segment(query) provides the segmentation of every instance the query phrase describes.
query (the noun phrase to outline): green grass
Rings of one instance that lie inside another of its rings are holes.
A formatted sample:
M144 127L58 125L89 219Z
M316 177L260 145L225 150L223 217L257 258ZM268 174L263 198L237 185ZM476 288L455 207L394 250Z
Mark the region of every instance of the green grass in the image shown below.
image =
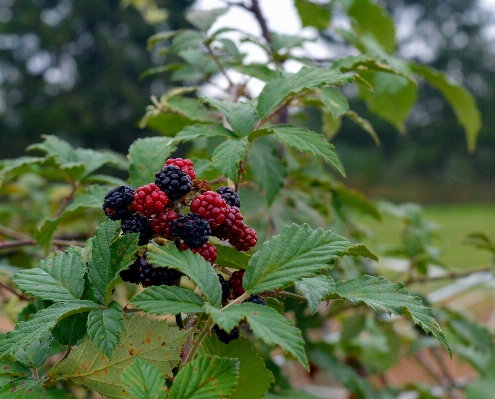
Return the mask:
M484 232L495 240L495 206L483 205L470 205L446 205L424 206L425 218L438 224L440 228L440 239L435 241L434 245L443 249L444 253L441 259L449 269L474 269L489 266L491 259L491 253L462 243L468 234L474 232ZM365 240L366 244L373 248L381 244L399 244L401 231L404 224L398 219L387 215L381 223L366 217L357 217L358 221L372 230L375 235L375 239Z

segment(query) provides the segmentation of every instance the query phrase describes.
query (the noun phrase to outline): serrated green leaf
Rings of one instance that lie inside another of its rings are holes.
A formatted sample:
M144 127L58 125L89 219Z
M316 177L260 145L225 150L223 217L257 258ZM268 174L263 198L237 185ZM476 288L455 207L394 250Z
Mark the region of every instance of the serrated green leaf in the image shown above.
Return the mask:
M403 284L399 282L393 283L382 277L376 277L363 275L358 278L346 281L338 281L336 284L336 291L335 298L339 298L348 300L355 304L363 303L377 312L385 312L396 315L404 315L417 324L427 333L431 333L447 350L452 357L451 350L436 320L434 319L432 310L424 306L420 298L411 296Z
M337 183L332 185L331 191L338 201L365 214L370 216L379 221L381 221L381 216L380 212L376 206L370 201L360 192L356 190L346 187L342 184Z
M259 96L257 109L259 119L263 119L272 113L286 98L292 94L298 93L306 89L314 89L326 85L330 85L335 86L350 83L354 80L353 75L344 75L333 69L320 68L304 66L298 73L290 76L282 75L266 84Z
M178 31L176 35L175 35L169 48L169 51L176 54L184 50L191 48L197 48L203 40L203 37L201 33L195 30L184 30Z
M238 171L240 167L240 163L244 158L248 145L248 140L244 137L243 139L233 140L227 140L217 146L212 155L212 162L218 172L224 175L232 181L237 183L238 177Z
M130 163L129 171L130 183L133 187L139 187L154 181L154 177L157 172L161 170L166 161L177 148L169 142L173 139L165 137L147 137L145 138L137 139L129 148L128 158Z
M215 245L217 249L217 258L215 262L218 266L223 267L238 269L244 270L247 266L251 257L250 255L244 252L239 251L233 247L219 245Z
M175 137L170 143L176 144L190 141L195 140L200 137L214 137L218 136L233 139L237 139L234 133L220 125L215 125L197 124L192 126L188 126L178 133Z
M88 316L87 328L91 340L97 347L100 351L104 353L107 357L111 357L119 341L120 336L125 327L124 320L124 314L120 305L116 302L113 302L104 309L99 309L91 311Z
M379 138L370 122L360 116L355 112L351 110L347 111L345 115L359 126L367 132L368 132L378 146L380 142Z
M21 348L25 348L36 339L40 340L44 339L49 332L55 325L60 320L73 314L88 312L98 308L98 305L90 301L79 300L77 301L58 302L45 309L43 309L31 316L28 321L18 323L13 331L8 332L5 339L0 342L0 358L8 354L14 353Z
M283 187L288 173L285 165L280 161L278 157L274 155L276 150L275 143L263 137L260 137L251 144L248 160L254 175L257 184L265 194L267 202L269 205L273 203L278 194Z
M304 347L301 331L294 326L294 322L285 318L272 308L265 306L245 302L240 305L236 305L228 307L222 310L215 308L208 304L205 304L205 308L220 328L226 331L231 331L242 319L246 319L256 338L260 339L270 346L279 346L284 352L289 353L302 365L309 371L309 368Z
M149 37L147 42L147 46L148 52L152 47L158 43L169 39L176 35L179 31L164 31L155 34Z
M0 375L8 375L13 378L14 377L27 376L31 376L32 370L29 368L14 360L5 358L0 360Z
M274 125L266 129L272 131L277 139L292 147L293 147L302 152L309 152L323 159L331 164L344 176L346 176L344 170L335 152L335 147L326 139L324 135L315 132L305 128L288 125Z
M319 303L328 295L335 292L335 281L330 276L323 275L310 278L303 278L299 281L295 281L295 288L301 292L308 301L308 305L310 309L312 314L316 313Z
M274 380L272 373L266 369L264 362L252 347L250 342L246 339L242 337L231 342L227 345L219 341L215 333L208 337L203 342L203 349L207 354L230 358L237 358L240 364L239 371L239 376L237 386L234 392L229 398L232 399L261 399L269 389ZM252 383L256 380L256 384Z
M346 97L336 90L328 87L322 87L318 91L319 96L326 110L330 111L334 118L337 118L342 115L346 113L349 109L349 104Z
M344 255L356 257L360 256L374 260L378 262L378 257L369 250L366 245L362 244L351 244L345 249L341 252L341 256L346 256Z
M191 332L187 330L180 330L175 327L170 327L167 321L161 320L152 320L146 317L140 317L133 314L125 323L125 329L114 353L110 359L100 352L93 342L87 337L65 360L56 364L48 373L49 378L59 380L73 379L111 399L129 397L122 382L122 376L125 369L134 359L139 358L158 369L163 374L172 374L172 369L181 360L181 347Z
M52 330L52 335L55 340L59 343L63 345L69 345L73 346L77 344L79 340L83 338L87 331L87 325L88 313L82 314L75 314L58 321L56 325Z
M135 399L159 399L165 397L165 380L163 376L157 368L152 366L139 358L137 358L124 372L122 376L122 384L130 395Z
M42 340L35 339L28 345L24 348L20 348L14 353L12 355L16 360L25 366L31 368L37 368L42 366L45 362L49 354L52 338L51 334L47 334Z
M300 18L303 27L313 26L320 30L324 30L328 26L330 19L331 15L328 5L319 5L307 0L295 0L295 6Z
M9 382L0 388L0 398L19 399L37 399L44 398L44 393L42 387L42 381L29 378L17 378Z
M207 10L201 9L189 11L186 16L187 20L201 31L206 32L217 19L219 17L227 12L228 8L215 8Z
M235 134L240 137L244 137L248 135L257 119L256 109L249 103L238 102L236 103L222 101L207 97L201 97L200 100L207 103L216 109L226 117L227 121Z
M261 249L253 255L243 278L243 286L249 293L257 293L282 287L292 282L318 274L321 270L330 268L334 261L349 244L348 240L329 231L325 231L320 228L313 230L307 223L300 226L294 224L283 229L281 234L272 237L269 241L264 243Z
M195 254L191 251L180 252L171 242L167 246L159 247L152 245L148 245L147 259L149 263L153 263L157 266L169 267L178 270L193 280L203 293L205 297L214 307L220 305L222 294L221 287L217 276L210 263L204 260L199 254Z
M178 373L170 390L168 399L206 399L229 398L235 388L239 372L239 363L237 359L222 358L215 356L204 356L196 359L188 364Z
M219 119L210 113L204 105L195 98L179 97L175 97L168 100L167 101L171 111L177 112L187 117L192 121L195 121L205 123L212 123L219 122Z
M231 67L235 70L239 72L247 75L261 80L265 82L268 82L279 77L278 73L268 67L264 64L259 64L253 63L255 64L243 65L238 65Z
M395 28L393 20L381 6L369 0L353 0L347 11L348 15L353 19L353 29L358 36L362 37L370 33L384 49L390 54L394 52L396 47L395 36Z
M0 188L6 179L9 173L19 173L33 165L39 165L44 164L45 158L39 157L29 157L25 156L14 159L5 159L0 162Z
M29 293L44 300L59 301L67 301L79 299L83 293L84 287L84 283L85 265L77 254L59 252L53 257L48 257L40 263L38 268L23 270L15 275L13 281L24 292Z
M410 66L414 72L420 75L431 85L439 90L453 108L459 123L465 129L467 143L469 151L473 152L475 150L478 133L481 127L481 116L476 104L474 96L461 86L453 83L449 80L445 74L429 67L410 63Z
M203 307L204 301L201 297L190 290L184 288L173 286L159 286L157 287L150 287L146 289L131 300L130 304L148 313L159 315L165 315L183 313L204 313Z

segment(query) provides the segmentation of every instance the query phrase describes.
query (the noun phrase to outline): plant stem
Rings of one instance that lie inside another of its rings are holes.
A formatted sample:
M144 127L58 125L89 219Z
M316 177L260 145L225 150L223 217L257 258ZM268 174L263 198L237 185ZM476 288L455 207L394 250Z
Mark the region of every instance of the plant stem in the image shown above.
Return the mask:
M221 72L225 77L229 83L229 87L233 87L235 85L234 84L228 75L224 67L221 63L217 55L213 53L212 49L211 48L210 43L206 43L206 47L208 51L208 52L211 56Z
M194 334L194 330L193 330L187 340L185 344L182 353L181 369L186 363L186 361L191 350L193 343L192 345L192 341ZM187 319L186 330L190 329L194 327L195 321L195 314L193 313L189 313Z
M55 217L59 217L65 210L70 203L71 203L74 198L75 193L78 185L77 182L71 182L71 185L72 189L70 193L67 197L65 197L63 202Z
M245 7L253 13L256 18L257 19L262 31L262 34L265 39L273 53L272 42L272 38L269 30L267 24L266 20L261 11L258 0L252 0L252 4L251 7Z
M29 245L34 245L36 244L36 240L32 239L20 239L20 240L0 242L0 250L5 249L9 249L16 248Z
M418 283L422 283L439 280L446 279L454 279L466 277L472 274L482 272L486 272L493 271L493 268L489 267L482 268L473 270L453 272L450 272L444 275L432 277L418 277L416 278L412 277L404 282L405 285Z
M235 184L234 191L237 192L238 192L240 183L241 175L243 168L242 169L243 162L242 160L239 164L239 166L237 176L237 180Z
M188 363L193 360L195 355L199 348L202 342L208 333L211 328L215 324L212 318L209 318L204 327L201 331L199 335L197 336L195 341L187 355L183 361L181 365L181 369L182 368Z
M19 294L14 288L5 283L0 281L0 287L4 288L6 290L15 295L21 300L25 300L26 298L23 294Z

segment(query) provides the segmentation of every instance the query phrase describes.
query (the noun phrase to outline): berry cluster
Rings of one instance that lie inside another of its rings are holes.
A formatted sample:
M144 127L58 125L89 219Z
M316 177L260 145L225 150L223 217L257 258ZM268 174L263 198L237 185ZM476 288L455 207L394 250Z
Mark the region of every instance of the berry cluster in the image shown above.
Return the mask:
M231 187L220 187L214 192L206 181L196 179L193 163L189 159L169 158L160 171L155 174L155 181L135 189L127 186L119 186L109 191L104 198L103 209L106 216L113 220L121 220L122 234L139 233L139 245L145 245L154 237L160 237L173 242L182 251L190 250L194 253L198 253L207 261L213 265L217 257L216 247L208 241L211 236L227 241L239 251L248 251L257 244L256 232L245 224L239 209L241 203L238 195ZM135 263L121 273L122 280L145 286L167 284L177 284L181 274L174 270L148 264L144 255L136 259Z

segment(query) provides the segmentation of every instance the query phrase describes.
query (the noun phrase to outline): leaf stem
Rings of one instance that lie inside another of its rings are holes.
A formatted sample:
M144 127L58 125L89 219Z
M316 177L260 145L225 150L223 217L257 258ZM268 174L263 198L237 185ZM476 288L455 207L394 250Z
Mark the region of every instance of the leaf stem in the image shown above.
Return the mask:
M192 345L187 355L183 360L181 365L181 369L182 368L188 363L193 360L195 355L199 348L202 342L208 333L211 328L215 324L212 318L210 317Z
M305 301L308 300L304 296L289 292L285 291L279 291L281 292L273 291L267 291L273 296L281 296L290 297L301 300L301 301Z
M210 44L211 43L205 42L208 52L211 56L221 72L225 77L229 83L229 87L233 87L235 85L234 84L228 75L224 67L221 63L218 56L214 54Z
M72 188L70 194L66 197L65 197L63 202L55 217L57 217L57 218L62 215L62 214L70 203L71 203L74 198L74 196L78 186L77 182L71 182L71 186Z

